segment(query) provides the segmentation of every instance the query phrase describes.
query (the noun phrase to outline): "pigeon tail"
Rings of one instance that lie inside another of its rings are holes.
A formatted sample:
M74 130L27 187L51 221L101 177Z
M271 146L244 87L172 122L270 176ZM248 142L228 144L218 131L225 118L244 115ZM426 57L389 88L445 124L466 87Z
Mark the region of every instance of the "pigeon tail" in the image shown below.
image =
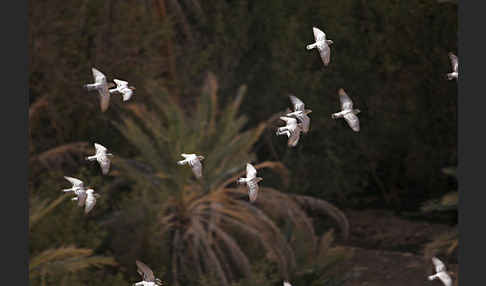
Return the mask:
M85 84L84 87L85 88L89 91L96 90L97 88L97 84Z
M317 45L317 43L312 43L314 44L310 44L306 46L306 49L309 50L314 49Z

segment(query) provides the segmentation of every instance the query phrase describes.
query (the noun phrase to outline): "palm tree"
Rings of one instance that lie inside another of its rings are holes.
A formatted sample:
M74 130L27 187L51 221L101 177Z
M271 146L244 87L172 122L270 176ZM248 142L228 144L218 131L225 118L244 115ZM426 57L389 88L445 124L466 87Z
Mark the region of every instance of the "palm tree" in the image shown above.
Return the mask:
M128 141L138 150L139 154L135 159L114 159L114 165L120 165L122 175L129 177L135 184L136 194L132 195L128 206L136 206L138 212L146 209L153 217L142 220L146 222L157 218L153 229L156 233L145 234L155 238L144 248L156 250L163 241L168 241L167 262L172 282L177 286L187 277L199 278L207 274L214 274L224 286L240 277L249 275L251 268L250 256L255 248L263 249L265 257L278 265L281 275L288 278L295 272L298 263L313 253L318 247L318 239L311 220L304 210L308 207L329 214L337 220L346 236L348 228L346 217L336 208L325 201L309 197L290 195L269 187L261 187L259 197L255 203L249 203L246 187L232 187L237 177L243 175L246 163L255 161L255 155L250 151L265 129L268 122L260 123L257 127L243 130L248 118L237 114L247 87L241 85L235 98L224 109L219 109L217 96L218 84L215 76L209 73L201 95L193 108L186 107L187 113L167 96L154 96L151 108L135 104L129 106L130 112L122 116L124 123L113 122ZM194 153L204 156L203 167L203 177L200 181L194 178L189 167L176 165L181 153ZM278 172L285 179L288 171L281 163L268 161L254 165L257 170L268 168ZM130 219L129 215L117 217L119 223ZM292 229L286 232L282 228Z
M46 280L48 276L62 277L68 273L74 273L92 267L101 267L109 265L113 266L117 264L113 258L109 257L93 255L93 250L86 248L79 248L75 246L61 246L61 247L39 251L35 253L31 253L31 257L29 263L29 274L31 283L39 278L41 285L46 285ZM46 200L41 200L35 195L31 194L30 199L29 230L33 231L35 225L54 210L57 206L65 200L70 195L66 194L50 202Z

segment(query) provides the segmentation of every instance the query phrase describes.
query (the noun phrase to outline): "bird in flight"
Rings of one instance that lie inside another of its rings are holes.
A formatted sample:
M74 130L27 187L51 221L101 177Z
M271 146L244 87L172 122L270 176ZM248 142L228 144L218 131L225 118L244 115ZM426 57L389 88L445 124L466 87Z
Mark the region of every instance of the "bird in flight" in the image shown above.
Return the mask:
M100 103L101 111L104 112L108 109L109 104L110 100L110 95L109 88L115 85L111 84L108 84L107 81L106 77L102 72L95 68L92 68L92 74L94 79L94 83L89 84L85 84L84 86L88 91L92 91L94 90L98 91L98 92L100 99Z
M302 125L302 132L306 133L309 131L310 123L310 119L308 115L306 115L310 113L313 111L309 109L305 109L305 105L304 104L300 99L292 95L288 95L293 105L294 111L285 115L287 117L293 117L299 120Z
M313 27L313 32L315 40L315 43L310 44L306 46L307 50L310 50L316 48L318 49L320 56L324 65L326 66L329 65L331 52L330 47L333 43L332 39L331 41L326 39L326 34L322 31L316 27Z
M109 92L110 94L115 93L119 93L122 95L123 99L123 101L128 101L131 97L135 88L136 87L130 86L129 88L128 83L128 82L122 80L116 79L112 80L116 83L116 88L110 89Z
M276 135L287 135L288 137L288 146L292 147L296 146L298 142L300 137L300 133L302 130L302 124L298 123L296 118L284 116L283 116L279 118L287 123L286 124L286 125L277 129Z
M93 156L86 157L86 160L92 161L97 160L101 168L103 174L106 175L109 171L110 165L111 163L108 157L114 155L110 153L107 153L107 148L98 143L94 143L95 148L96 152Z
M332 119L344 118L353 131L358 132L360 131L360 127L359 120L356 114L360 113L360 109L353 109L353 103L352 101L343 89L341 88L338 93L339 93L339 97L342 111L335 113L331 114Z
M140 275L141 275L143 280L132 285L137 286L158 286L162 285L162 281L154 276L153 271L146 265L140 261L136 259L137 271Z
M177 164L179 165L183 165L187 164L191 167L194 174L198 179L202 177L202 166L201 161L205 159L204 157L199 155L193 154L186 154L182 153L181 156L184 157L184 160L178 161Z
M451 52L448 53L450 59L452 68L452 72L447 74L447 79L449 80L456 79L457 81L458 77L458 57Z
M259 189L258 182L262 181L263 180L261 177L257 177L257 172L255 168L252 164L248 163L247 162L246 169L246 178L239 178L236 183L242 184L246 184L248 189L249 198L250 202L254 202L256 200L258 193Z
M436 274L429 276L428 279L431 280L440 279L441 282L446 286L452 286L452 280L448 273L447 274L446 268L443 262L441 261L436 257L432 257L432 261L435 267Z

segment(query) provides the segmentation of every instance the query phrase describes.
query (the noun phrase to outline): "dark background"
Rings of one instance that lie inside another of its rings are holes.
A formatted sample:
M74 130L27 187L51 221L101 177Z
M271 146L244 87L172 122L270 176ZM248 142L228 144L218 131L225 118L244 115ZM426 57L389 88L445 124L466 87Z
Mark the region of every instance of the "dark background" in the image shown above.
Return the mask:
M277 177L268 174L264 183L286 192L306 195L327 200L349 214L365 210L382 211L379 216L452 226L457 223L455 208L424 212L422 207L430 200L439 199L457 188L456 179L441 172L443 167L457 166L457 82L444 79L451 67L447 52L457 53L457 4L432 1L305 1L182 1L85 1L69 2L51 0L29 2L29 160L30 164L29 193L42 199L55 200L64 186L62 175L89 174L91 184L101 184L102 177L85 165L79 168L75 151L68 149L76 142L101 142L115 153L126 158L134 157L136 152L113 125L112 120L119 118L123 105L118 97L112 98L110 109L105 113L100 113L97 95L83 90L82 85L92 81L90 69L93 65L108 75L127 80L137 88L131 102L150 105L159 88L165 88L188 113L197 100L207 72L215 73L219 86L219 104L223 106L232 101L239 86L246 83L248 89L240 110L249 119L244 128L251 128L291 105L286 95L293 93L311 109L311 131L302 137L297 147L289 150L284 138L275 136L274 129L268 128L254 146L258 161L280 161L290 170L290 184L284 188ZM53 212L30 235L30 255L71 242L79 246L95 249L95 253L115 256L108 229L92 235L58 227L71 206L62 206L63 211ZM339 109L337 91L343 87L360 110L361 132L353 133L343 120L333 121L329 115ZM312 26L320 27L333 42L330 66L324 68L316 50L308 51L304 47L313 41ZM108 271L116 279L137 279L130 263ZM70 224L77 222L86 230L97 228L96 219L85 220L72 213ZM51 163L42 165L38 160L53 150ZM115 198L106 212L119 211ZM421 255L422 245L435 239L431 237L414 248ZM131 193L130 185L123 192Z

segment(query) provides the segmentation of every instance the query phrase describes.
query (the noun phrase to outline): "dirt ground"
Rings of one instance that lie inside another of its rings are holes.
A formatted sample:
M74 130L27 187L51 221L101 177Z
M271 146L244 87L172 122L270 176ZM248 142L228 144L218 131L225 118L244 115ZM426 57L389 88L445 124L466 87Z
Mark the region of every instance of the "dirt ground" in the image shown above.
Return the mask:
M372 210L364 211L346 211L350 224L350 236L347 242L338 242L339 245L350 247L354 252L353 258L344 264L350 271L344 286L391 286L426 286L443 285L439 280L429 281L426 277L434 273L432 262L424 258L422 251L423 245L438 233L451 229L450 225L432 224L425 222L416 222L399 218L387 212ZM453 280L456 286L457 265L447 264L447 268L452 272Z

